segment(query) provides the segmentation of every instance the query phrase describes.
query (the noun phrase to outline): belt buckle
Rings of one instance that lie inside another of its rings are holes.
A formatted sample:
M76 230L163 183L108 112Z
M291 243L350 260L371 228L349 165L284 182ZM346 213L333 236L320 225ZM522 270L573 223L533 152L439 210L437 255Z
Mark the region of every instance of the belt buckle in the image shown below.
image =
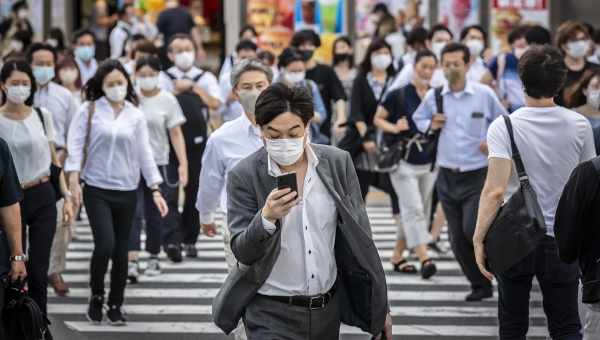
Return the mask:
M325 307L325 299L323 295L319 296L310 298L309 303L309 308L310 310L314 310L321 309ZM314 306L312 302L319 301L320 301L320 306Z

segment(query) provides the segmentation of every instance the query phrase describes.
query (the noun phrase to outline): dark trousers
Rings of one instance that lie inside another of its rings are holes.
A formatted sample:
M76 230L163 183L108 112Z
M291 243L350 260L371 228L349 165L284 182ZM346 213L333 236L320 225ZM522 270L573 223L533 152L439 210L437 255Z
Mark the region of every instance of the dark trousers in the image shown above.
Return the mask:
M579 271L576 263L570 264L564 263L560 260L554 238L546 236L540 243L535 251L504 273L497 275L499 296L498 311L500 329L499 334L502 340L515 340L526 339L529 323L529 302L533 276L535 276L539 282L543 297L543 308L547 318L550 337L555 340L582 340L581 325L578 312L578 293Z
M188 174L189 181L185 189L185 197L183 209L181 216L182 242L187 245L194 245L197 241L200 229L199 213L195 206L197 200L197 196L199 184L199 180L201 165L196 159L202 155L196 155L189 159ZM188 155L190 158L192 155Z
M55 192L50 182L46 182L31 188L24 190L24 198L21 204L21 210L23 230L23 249L27 249L28 256L28 260L26 268L28 273L27 282L29 291L29 295L36 303L45 314L47 310L47 295L48 273L49 263L52 243L56 229L57 215L55 196Z
M451 247L458 262L464 274L470 282L473 289L482 288L491 288L491 283L483 276L479 270L474 257L473 237L475 229L479 202L487 172L487 168L468 172L456 172L440 167L437 183L437 193L447 219Z
M141 242L140 237L143 221L145 221L146 235L146 239L145 250L152 255L158 255L160 252L161 245L165 248L170 245L180 245L180 232L179 227L180 219L180 215L178 211L178 185L177 178L173 179L169 177L167 166L158 166L163 178L163 182L160 186L161 192L169 207L169 213L163 219L154 202L152 191L148 188L144 179L142 177L137 193L137 206L130 237L129 248L130 251L137 251L141 250Z
M390 179L389 174L385 173L380 173L372 171L365 171L356 169L356 170L363 199L364 201L369 191L369 187L373 186L380 189L389 195L391 200L392 210L393 214L396 215L400 213L400 210L397 196Z
M83 193L83 198L92 231L94 243L94 249L92 255L90 273L90 284L93 295L104 296L104 279L109 261L112 260L110 291L108 304L120 306L123 302L126 282L128 259L128 243L135 211L137 198L136 191L123 191L107 190L85 185Z

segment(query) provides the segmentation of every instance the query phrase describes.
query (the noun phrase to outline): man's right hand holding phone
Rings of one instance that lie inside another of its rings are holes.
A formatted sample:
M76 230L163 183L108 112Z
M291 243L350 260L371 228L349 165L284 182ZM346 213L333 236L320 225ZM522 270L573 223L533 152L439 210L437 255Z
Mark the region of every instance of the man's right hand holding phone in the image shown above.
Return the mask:
M267 198L264 206L262 209L262 215L265 219L274 224L280 219L289 213L290 209L292 208L299 202L298 193L294 191L292 192L290 188L285 188L281 189L275 189L271 192Z

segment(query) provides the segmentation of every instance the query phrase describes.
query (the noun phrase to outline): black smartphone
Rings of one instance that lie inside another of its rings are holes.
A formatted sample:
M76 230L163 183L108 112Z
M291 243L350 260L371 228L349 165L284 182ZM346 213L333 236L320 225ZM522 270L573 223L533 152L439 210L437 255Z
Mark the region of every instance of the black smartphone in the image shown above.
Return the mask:
M296 191L294 192L298 192L297 181L295 172L291 172L277 177L277 187L279 190L287 188L291 188L291 192Z

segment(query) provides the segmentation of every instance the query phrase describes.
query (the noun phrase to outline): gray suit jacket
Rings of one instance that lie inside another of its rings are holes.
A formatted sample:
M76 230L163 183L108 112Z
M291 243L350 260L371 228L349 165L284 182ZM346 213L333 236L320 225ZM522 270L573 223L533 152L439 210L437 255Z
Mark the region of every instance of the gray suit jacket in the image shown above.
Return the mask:
M374 335L380 334L383 329L388 308L387 291L384 271L379 255L372 239L370 225L362 197L358 180L350 155L346 152L333 147L313 144L312 146L319 160L317 172L334 200L338 211L338 230L336 234L335 253L338 268L337 289L340 299L341 321L346 324L356 326ZM228 173L227 191L228 199L228 218L231 235L231 247L238 262L229 275L214 300L212 312L215 324L228 334L236 327L246 308L269 275L280 252L280 223L272 236L264 228L261 216L261 210L269 193L276 187L276 179L267 174L267 152L262 148L242 161Z

